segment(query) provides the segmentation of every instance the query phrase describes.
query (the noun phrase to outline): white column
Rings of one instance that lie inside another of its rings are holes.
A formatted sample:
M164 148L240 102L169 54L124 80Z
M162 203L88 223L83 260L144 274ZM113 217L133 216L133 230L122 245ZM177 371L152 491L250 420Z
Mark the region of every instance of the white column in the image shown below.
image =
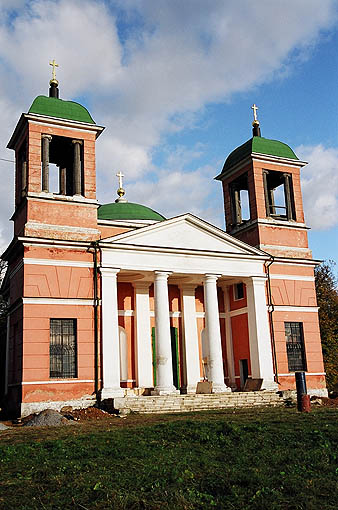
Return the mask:
M101 273L102 291L102 354L101 358L102 362L102 369L103 383L101 393L101 399L111 398L124 396L124 391L120 386L120 365L119 342L118 315L117 288L117 274L120 269L104 268L100 268Z
M229 286L227 285L222 286L224 296L225 318L226 345L227 363L229 380L229 384L233 390L237 388L235 381L235 372L234 359L233 344L232 331L230 311Z
M196 388L197 384L200 380L200 365L199 348L195 300L195 284L185 284L180 285L181 297L181 306L183 317L183 332L184 354L186 385L186 389L187 393L196 393Z
M231 389L225 385L224 380L223 364L221 338L219 318L219 314L217 292L217 280L220 275L206 274L204 278L204 296L205 318L205 327L208 340L209 351L208 370L208 377L212 385L212 392L217 393L231 391Z
M157 382L154 393L160 395L174 393L177 391L173 383L172 357L171 348L170 322L169 315L168 282L169 272L155 272L154 290L155 310L155 327L156 349L156 376Z
M153 387L152 347L151 338L150 318L149 295L149 290L150 282L133 282L134 289L135 315L136 362L137 372L137 386L140 388L149 388Z
M248 316L251 374L253 378L263 379L262 389L277 389L277 385L274 381L274 377L272 353L271 341L267 307L266 292L266 282L265 278L253 277L246 281Z

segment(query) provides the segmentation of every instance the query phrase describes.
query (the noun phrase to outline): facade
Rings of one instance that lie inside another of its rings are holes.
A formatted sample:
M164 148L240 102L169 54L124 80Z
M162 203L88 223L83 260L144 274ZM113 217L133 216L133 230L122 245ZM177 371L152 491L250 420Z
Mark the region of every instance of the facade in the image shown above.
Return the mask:
M303 164L286 144L260 137L258 120L254 121L253 137L229 155L219 176L223 187L227 233L188 213L169 219L144 206L126 202L121 180L117 199L113 204L98 205L96 197L95 142L104 129L95 123L86 109L79 104L58 99L57 80L51 80L50 97L38 96L27 113L22 115L8 145L16 154L14 238L2 257L8 261L8 270L1 290L9 304L2 405L13 414L22 415L48 407L87 406L95 401L133 395L196 393L198 382L210 380L214 394L242 390L250 378L263 390L281 391L295 388L295 370L306 371L308 388L311 393L325 394L326 390L320 340L313 271L316 264L307 245L307 228L304 223L299 172ZM57 173L59 189L51 190L52 172Z

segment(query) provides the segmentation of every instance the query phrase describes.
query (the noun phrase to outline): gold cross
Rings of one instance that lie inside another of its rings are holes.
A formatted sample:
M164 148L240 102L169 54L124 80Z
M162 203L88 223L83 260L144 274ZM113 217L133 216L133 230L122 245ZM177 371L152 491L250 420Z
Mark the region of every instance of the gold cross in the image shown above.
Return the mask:
M119 188L123 188L123 184L122 179L124 176L121 172L122 171L118 171L120 172L115 175L119 178Z
M57 65L54 58L53 61L50 62L49 65L53 66L52 76L52 80L56 80L56 76L55 67L59 67L58 63Z
M253 106L250 108L253 109L254 119L254 121L257 121L257 112L258 108L254 103Z

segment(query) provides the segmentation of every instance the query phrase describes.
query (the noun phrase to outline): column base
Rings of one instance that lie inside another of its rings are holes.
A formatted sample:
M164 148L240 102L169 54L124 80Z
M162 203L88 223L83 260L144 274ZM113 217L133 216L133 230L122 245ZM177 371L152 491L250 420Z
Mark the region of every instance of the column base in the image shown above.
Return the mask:
M278 391L278 385L275 381L267 380L263 379L262 386L261 385L261 390L274 391Z
M185 389L186 393L189 394L196 394L197 388L197 383L195 384L187 385L187 387Z
M174 386L170 387L155 387L153 391L151 391L151 395L154 396L167 395L178 394L179 396L180 392L179 390L177 390Z
M102 388L100 392L100 397L101 401L104 400L117 397L124 397L125 393L124 389L119 387L114 387L116 388Z
M232 391L230 387L229 387L224 384L222 384L212 383L212 393L228 393Z

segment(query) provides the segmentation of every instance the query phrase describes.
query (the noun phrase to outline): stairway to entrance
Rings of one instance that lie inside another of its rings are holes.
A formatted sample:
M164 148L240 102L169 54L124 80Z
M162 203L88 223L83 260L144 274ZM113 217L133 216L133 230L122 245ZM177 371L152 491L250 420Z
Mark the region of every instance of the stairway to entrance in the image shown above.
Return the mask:
M228 408L270 406L276 406L283 405L284 401L281 395L275 392L263 391L258 391L254 392L238 392L223 394L200 394L149 396L128 396L121 398L115 398L113 403L114 409L123 412L148 413L177 413L198 411L205 410L218 410Z

